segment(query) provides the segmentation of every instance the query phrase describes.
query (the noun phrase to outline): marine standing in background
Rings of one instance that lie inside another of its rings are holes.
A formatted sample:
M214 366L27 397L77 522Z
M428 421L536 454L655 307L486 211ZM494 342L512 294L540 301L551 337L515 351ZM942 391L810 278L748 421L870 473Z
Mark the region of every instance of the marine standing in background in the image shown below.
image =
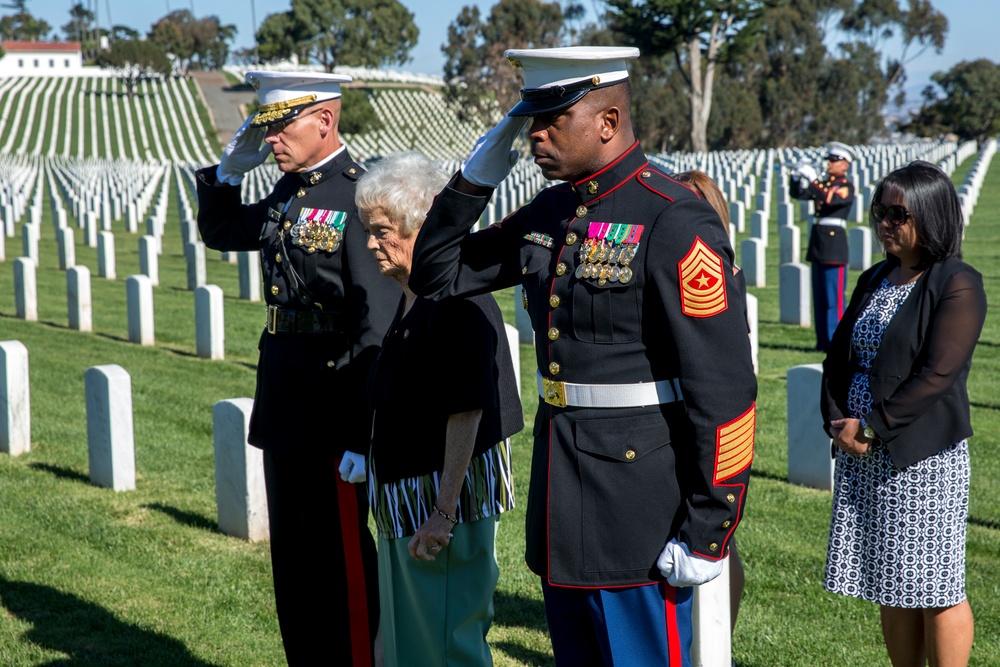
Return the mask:
M818 351L827 351L834 332L846 306L847 266L849 259L849 248L846 225L855 197L854 185L846 176L850 163L857 159L854 150L841 142L830 142L827 147L827 178L819 181L817 171L809 165L799 165L790 177L790 195L797 199L814 200L815 218L811 230L806 258L812 265L811 275L814 318Z
M249 430L249 443L263 449L276 606L287 660L290 665L314 665L320 655L326 664L371 666L379 615L375 544L367 526L368 506L364 481L371 422L364 384L402 292L398 285L381 277L354 204L355 182L362 172L339 139L340 85L351 77L313 73L248 72L246 79L258 92L260 110L243 125L224 151L220 165L198 171L199 227L206 246L225 251L260 251L266 302L266 327L261 336L255 399ZM268 197L252 205L242 205L240 187L244 174L261 164L271 152L283 174Z
M691 641L691 587L717 577L745 504L754 440L756 384L746 329L744 295L733 275L733 251L717 213L699 195L652 167L633 135L625 60L639 56L637 48L572 47L507 51L506 56L525 73L520 103L478 143L461 171L437 197L416 241L409 289L434 300L519 286L536 333L539 395L526 522L526 561L541 582L555 659L558 665L685 665ZM547 179L567 182L548 188L502 222L476 233L468 233L511 168L511 144L528 122L533 156Z

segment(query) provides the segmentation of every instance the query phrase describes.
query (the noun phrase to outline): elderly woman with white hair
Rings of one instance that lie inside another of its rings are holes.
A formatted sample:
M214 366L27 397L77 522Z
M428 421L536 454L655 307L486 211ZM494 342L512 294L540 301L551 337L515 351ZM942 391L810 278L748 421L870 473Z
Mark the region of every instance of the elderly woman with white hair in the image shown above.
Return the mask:
M401 283L404 293L369 382L374 414L368 493L378 532L378 565L381 607L381 627L385 665L492 665L486 637L493 618L493 595L499 573L494 552L498 516L514 506L509 437L524 427L511 358L499 308L490 294L435 302L417 296L408 289L413 244L435 195L444 187L448 177L418 153L402 153L378 161L357 183L356 202L381 273Z

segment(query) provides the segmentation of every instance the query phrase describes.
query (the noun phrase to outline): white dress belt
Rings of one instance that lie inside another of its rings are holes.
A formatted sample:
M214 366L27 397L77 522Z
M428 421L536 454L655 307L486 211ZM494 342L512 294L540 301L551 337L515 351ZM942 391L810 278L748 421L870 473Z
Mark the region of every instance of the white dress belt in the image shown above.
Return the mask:
M838 218L826 217L816 218L816 224L824 225L837 226L841 227L846 229L846 220Z
M536 374L539 395L547 403L561 407L615 408L638 407L670 403L683 400L680 384L677 378L652 382L625 384L582 384L554 381L544 378L539 370Z

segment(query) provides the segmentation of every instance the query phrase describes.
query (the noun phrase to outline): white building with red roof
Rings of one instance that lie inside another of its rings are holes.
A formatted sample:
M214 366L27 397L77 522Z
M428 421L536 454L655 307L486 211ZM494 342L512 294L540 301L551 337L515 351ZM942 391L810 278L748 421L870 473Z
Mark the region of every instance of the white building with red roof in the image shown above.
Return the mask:
M0 77L35 76L53 77L64 76L90 76L99 75L100 69L90 67L84 68L80 42L43 42L5 41L0 43L5 53L4 57L0 59Z

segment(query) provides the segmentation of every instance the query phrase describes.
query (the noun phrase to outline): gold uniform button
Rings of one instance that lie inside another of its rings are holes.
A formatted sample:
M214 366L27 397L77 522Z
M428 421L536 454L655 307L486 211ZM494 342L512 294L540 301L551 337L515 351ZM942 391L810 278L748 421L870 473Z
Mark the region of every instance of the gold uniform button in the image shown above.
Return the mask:
M560 297L557 295L551 295L549 301L550 307L555 308L560 305Z
M631 461L635 459L636 455L635 451L631 449L630 449L625 452L625 458L630 461Z
M580 205L576 210L576 218L582 218L587 215L588 211L586 206Z
M552 341L557 340L560 334L559 328L553 327L548 330L548 338Z
M271 293L276 296L279 294L280 290L278 286L277 285L273 285L272 287L271 285Z
M828 235L832 237L835 236L835 232L834 231L830 231Z
M331 368L335 367L335 361L331 360L328 360L327 362L327 366Z
M732 503L736 502L735 501L735 496L731 493L726 496L726 498L727 502Z
M285 220L283 226L284 229L287 230L292 226L292 224L289 220Z
M301 188L297 191L296 196L297 198L301 198L305 196L306 192L306 190L302 188Z
M708 548L710 552L716 552L719 548L718 544L713 542L714 543L710 543Z
M283 260L282 257L280 253L279 253L275 255L275 261L280 264Z
M528 271L528 267L526 266L525 265L522 269L522 275L526 275Z
M566 245L573 245L577 242L578 238L576 233L570 232L566 238Z
M722 527L724 529L728 529L731 525L731 521L729 520L727 520L723 522Z
M643 179L644 178L650 178L652 174L651 173L650 171L643 171L641 175Z
M567 269L567 265L563 262L559 262L556 267L556 273L558 276L562 276L566 273Z
M347 171L348 171L348 173L352 175L357 173L357 169L353 167L350 167Z
M549 365L549 369L550 375L554 376L558 375L561 370L560 365L556 362L551 362Z

